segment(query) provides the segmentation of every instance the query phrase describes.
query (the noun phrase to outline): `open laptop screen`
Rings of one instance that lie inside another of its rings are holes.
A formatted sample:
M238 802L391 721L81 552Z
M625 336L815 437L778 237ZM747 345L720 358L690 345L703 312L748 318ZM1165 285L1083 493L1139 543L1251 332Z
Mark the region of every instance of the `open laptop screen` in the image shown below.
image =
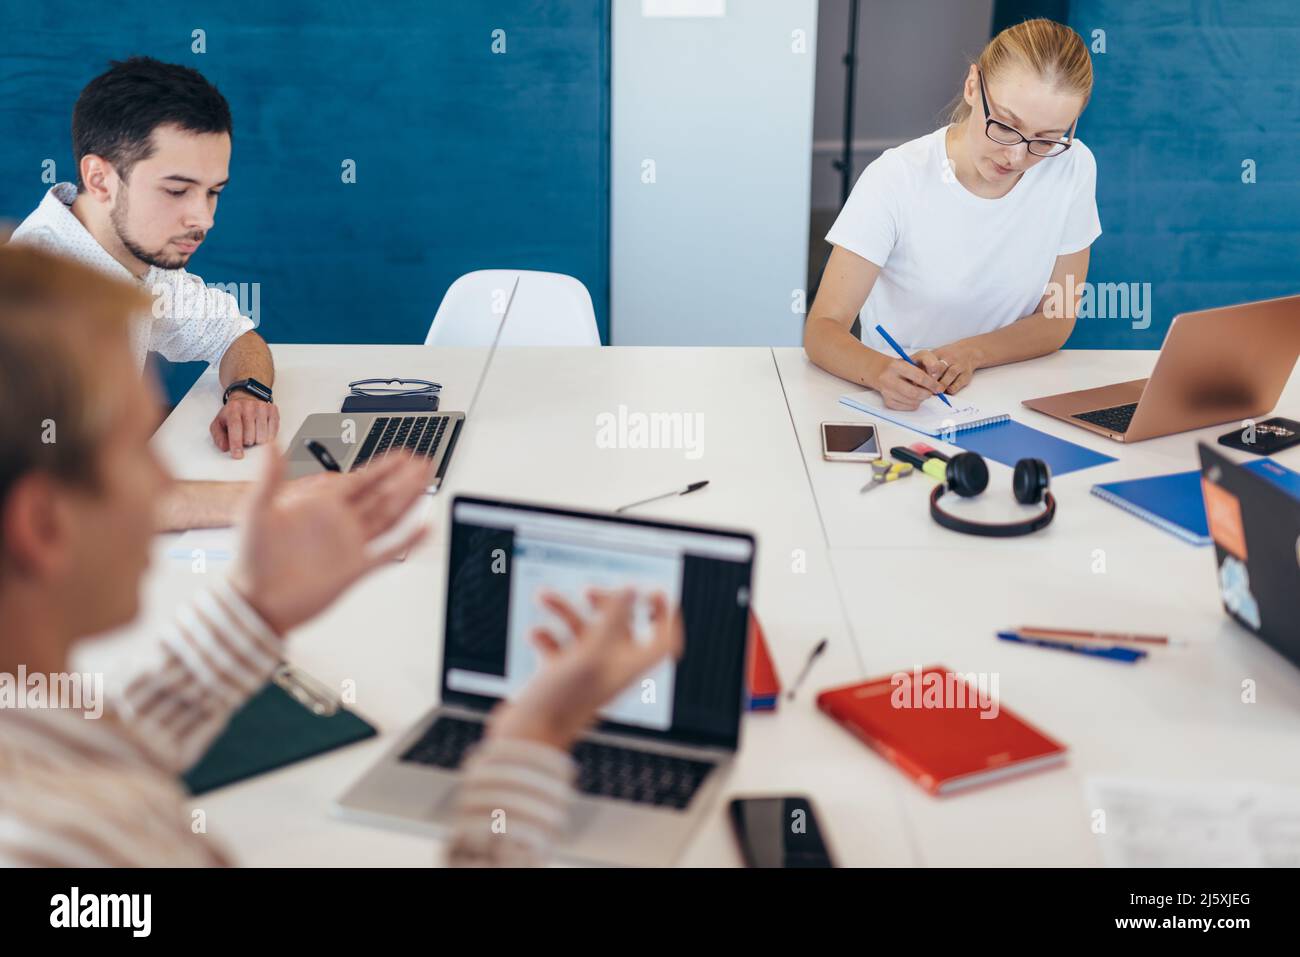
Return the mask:
M685 632L684 655L677 661L664 661L635 682L601 712L601 727L691 744L737 747L754 549L752 536L636 519L457 496L453 501L442 681L443 702L483 707L518 693L540 666L540 656L530 638L533 628L547 624L558 637L567 631L537 600L541 589L556 591L585 612L587 588L634 587L641 596L659 590L682 609ZM634 634L644 638L650 628L646 604L639 600L634 613Z

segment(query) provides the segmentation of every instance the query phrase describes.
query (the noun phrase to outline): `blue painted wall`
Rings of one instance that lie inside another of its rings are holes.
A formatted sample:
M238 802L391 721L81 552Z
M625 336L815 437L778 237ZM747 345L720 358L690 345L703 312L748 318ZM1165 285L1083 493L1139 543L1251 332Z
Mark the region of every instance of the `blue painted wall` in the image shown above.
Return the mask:
M375 3L232 0L182 5L125 0L105 7L75 0L0 1L0 218L22 220L43 196L42 161L55 159L59 180L75 179L69 131L72 107L82 86L114 60L141 53L197 68L220 88L231 104L235 126L230 185L221 198L216 225L191 267L208 282L260 283L262 332L272 342L422 342L444 291L457 276L472 269L511 266L575 274L591 291L603 337L607 340L609 24L606 0L387 1ZM191 53L191 31L205 29L207 53ZM344 159L356 160L356 184L340 181ZM506 53L492 53L492 31L505 30ZM184 385L184 374L172 373L169 385Z
M1080 320L1070 346L1158 348L1171 317L1178 312L1300 292L1300 4L1292 0L1142 0L1073 0L1068 22L1091 43L1093 30L1105 30L1106 53L1094 53L1095 92L1078 130L1098 162L1098 203L1104 233L1093 247L1090 280L1152 283L1152 325L1144 331L1116 319ZM1243 160L1255 160L1257 182L1243 184Z

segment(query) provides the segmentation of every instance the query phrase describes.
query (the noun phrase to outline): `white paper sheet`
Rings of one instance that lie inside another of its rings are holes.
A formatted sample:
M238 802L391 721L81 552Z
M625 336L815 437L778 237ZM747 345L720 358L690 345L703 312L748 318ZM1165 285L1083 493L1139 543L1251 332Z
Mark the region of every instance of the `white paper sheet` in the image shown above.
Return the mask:
M1173 867L1300 866L1300 788L1248 782L1156 782L1116 778L1089 778L1085 786L1094 829L1108 867Z

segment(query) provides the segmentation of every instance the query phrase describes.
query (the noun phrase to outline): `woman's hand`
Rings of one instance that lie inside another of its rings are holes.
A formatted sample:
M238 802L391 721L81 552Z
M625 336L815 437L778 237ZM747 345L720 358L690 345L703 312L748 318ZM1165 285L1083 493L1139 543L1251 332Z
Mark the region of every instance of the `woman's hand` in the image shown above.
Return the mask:
M873 387L882 394L886 408L911 411L918 408L921 403L932 395L944 391L940 381L925 368L913 365L901 359L880 356L884 363L874 377ZM931 354L927 352L917 353L919 362L919 356ZM940 363L933 363L939 369L944 368Z
M913 359L935 378L948 394L955 394L969 384L974 372L981 366L981 358L978 348L959 342L944 346L934 350L922 350L914 355Z
M665 596L657 593L650 598L650 617L654 635L642 644L632 636L633 591L627 589L615 592L593 591L588 595L596 614L585 617L559 594L544 593L540 602L562 622L569 635L563 638L547 628L536 629L531 637L545 659L542 667L516 698L497 707L489 722L489 737L531 740L567 751L594 718L597 710L667 656L679 657L683 647L683 628L680 610L670 608Z

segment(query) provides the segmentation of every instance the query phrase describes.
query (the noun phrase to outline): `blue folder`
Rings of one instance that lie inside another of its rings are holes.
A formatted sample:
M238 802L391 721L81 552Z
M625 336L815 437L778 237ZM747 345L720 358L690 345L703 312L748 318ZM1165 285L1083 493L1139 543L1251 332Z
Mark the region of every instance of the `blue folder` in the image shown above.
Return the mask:
M1022 458L1037 458L1046 462L1053 477L1086 468L1115 461L1115 458L1053 436L1014 420L1008 420L998 424L960 433L955 437L954 442L964 449L1012 467Z

